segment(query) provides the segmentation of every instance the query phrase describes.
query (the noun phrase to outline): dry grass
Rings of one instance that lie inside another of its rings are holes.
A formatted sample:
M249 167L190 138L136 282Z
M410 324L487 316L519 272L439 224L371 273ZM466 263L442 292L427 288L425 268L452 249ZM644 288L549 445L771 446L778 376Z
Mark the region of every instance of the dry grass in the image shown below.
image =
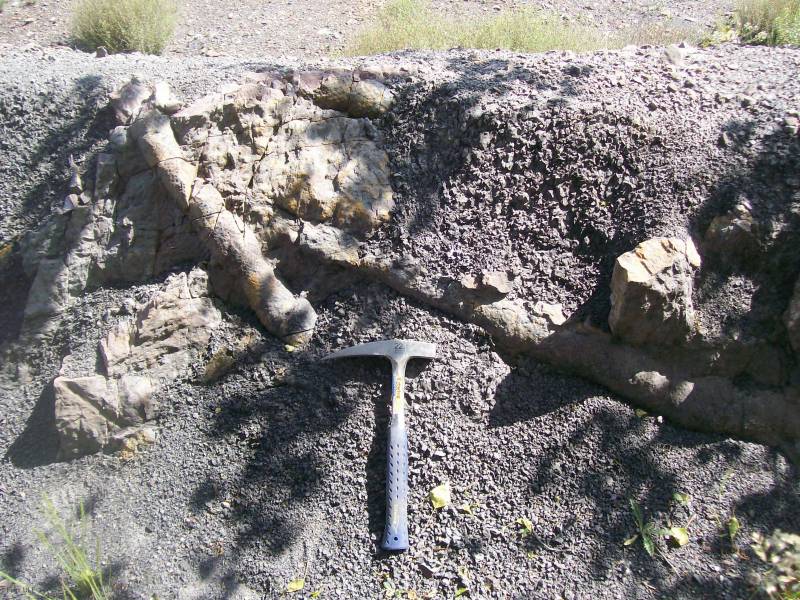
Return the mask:
M160 54L173 34L178 12L177 3L173 0L80 0L74 10L72 22L72 38L78 46L91 51L103 45L110 53L136 51L152 54Z
M734 13L733 20L733 28L741 40L746 43L771 45L776 46L781 45L800 46L800 0L744 0L739 5Z
M67 525L50 499L43 497L43 512L52 533L37 532L37 536L42 544L50 553L63 572L61 580L61 599L66 600L111 600L111 591L103 576L100 563L99 540L95 550L95 560L90 560L88 551L83 545L88 536L86 515L82 503L80 507L80 532ZM4 581L16 588L26 600L57 600L52 596L39 592L32 586L0 570L0 581Z
M440 14L430 9L425 0L395 0L380 12L376 23L361 32L345 51L349 55L365 55L404 49L427 49L438 50L456 47L483 49L504 49L526 52L541 52L551 50L589 51L605 48L616 48L631 44L667 44L695 37L691 32L655 27L612 33L594 27L564 22L560 17L526 9L503 12L489 17L473 19L459 19Z

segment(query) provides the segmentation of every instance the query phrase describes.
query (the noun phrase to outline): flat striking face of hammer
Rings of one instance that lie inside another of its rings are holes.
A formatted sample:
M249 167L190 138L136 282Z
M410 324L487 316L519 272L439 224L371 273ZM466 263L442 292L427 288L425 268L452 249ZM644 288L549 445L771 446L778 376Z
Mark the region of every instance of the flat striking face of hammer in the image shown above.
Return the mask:
M411 340L394 339L363 344L344 349L327 356L324 360L336 358L366 356L384 356L390 360L392 365L392 410L387 457L387 494L386 527L381 546L387 550L406 550L409 544L407 527L408 461L408 449L404 410L405 367L410 358L422 358L433 359L436 355L436 344Z

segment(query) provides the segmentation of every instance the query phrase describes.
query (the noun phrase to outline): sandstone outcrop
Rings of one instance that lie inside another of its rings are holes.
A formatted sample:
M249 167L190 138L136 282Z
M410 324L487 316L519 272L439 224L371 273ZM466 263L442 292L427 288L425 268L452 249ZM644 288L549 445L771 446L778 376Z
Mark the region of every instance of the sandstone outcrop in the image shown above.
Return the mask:
M694 310L692 302L692 280L693 270L700 267L701 261L692 241L673 238L654 238L641 243L635 249L620 256L615 263L611 286L611 309L608 322L612 332L621 339L636 345L650 344L667 345L679 343L687 339L694 325Z
M706 227L702 250L712 259L703 264L689 236L703 232L677 226L673 237L654 237L673 227L653 231L648 191L666 194L663 180L639 174L661 172L647 161L656 156L643 150L663 143L639 119L607 112L597 106L542 101L538 107L506 114L485 99L467 107L444 92L432 95L424 114L436 116L432 125L419 124L418 105L391 112L396 96L389 80L356 70L295 73L254 73L182 108L161 84L134 81L114 99L121 125L112 131L108 148L97 159L96 176L75 185L68 204L25 242L25 268L35 276L25 320L32 330L45 333L82 290L109 283L144 281L185 263L206 262L212 293L228 302L250 306L265 329L293 346L312 340L318 302L357 278L371 279L482 328L504 352L525 354L604 385L636 403L689 426L745 436L775 444L795 444L799 428L796 392L789 384L794 358L771 338L710 338L698 319L696 286L716 263L735 270L744 265L758 233L750 205L742 202ZM134 321L117 323L101 344L104 373L69 375L81 382L59 381L59 396L68 408L83 394L96 414L112 414L114 425L77 425L71 437L103 447L134 426L113 411L122 377L144 375L169 378L196 361L197 352L173 352L208 344L204 332L220 321L209 298L190 295L155 299ZM211 359L205 379L213 380L232 366L233 353ZM162 331L169 320L155 316L181 310L186 301L185 329ZM795 299L783 318L792 344L798 348ZM395 122L407 137L387 144L382 130ZM561 110L573 115L582 128L573 130Z
M327 222L355 234L367 233L388 219L393 206L387 154L380 146L378 131L365 116L373 116L385 111L390 97L382 84L368 80L352 83L352 74L324 76L312 73L293 77L296 87L284 79L268 74L253 75L247 83L221 94L206 97L177 113L172 120L179 143L197 158L200 176L215 186L229 203L245 208L257 224L267 227L273 216L282 212L316 223ZM374 96L347 92L350 85L379 87Z
M189 273L180 273L168 279L163 289L155 293L148 302L137 310L134 318L120 320L100 342L98 352L102 360L103 372L86 375L75 375L71 373L69 356L65 360L61 375L54 380L55 404L55 424L59 436L61 457L68 458L105 449L122 449L127 438L151 439L151 426L142 438L143 427L157 416L159 407L153 396L163 383L185 376L207 346L212 332L221 324L221 315L208 295L208 278L202 270L195 269Z
M99 155L92 189L65 203L64 209L26 241L26 267L35 277L26 312L27 328L39 336L51 334L58 317L83 290L108 283L142 282L179 264L211 258L210 271L221 296L249 304L268 330L295 344L309 340L317 316L305 298L290 291L261 252L298 237L301 223L327 225L356 236L363 236L388 219L393 205L388 159L375 126L367 119L385 113L394 99L390 90L368 72L349 71L332 73L315 72L286 76L253 73L245 83L202 98L184 109L163 81L152 83L137 76L110 97L120 126L112 131L108 151Z

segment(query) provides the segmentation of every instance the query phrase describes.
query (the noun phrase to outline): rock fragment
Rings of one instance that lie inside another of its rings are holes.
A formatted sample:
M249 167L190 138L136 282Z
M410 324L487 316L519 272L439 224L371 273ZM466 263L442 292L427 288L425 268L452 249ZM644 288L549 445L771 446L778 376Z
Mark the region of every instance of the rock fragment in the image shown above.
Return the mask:
M513 288L513 284L506 273L502 271L483 271L478 276L468 275L463 277L458 281L462 288L468 295L480 300L491 302L502 299L510 293Z
M131 447L147 442L149 434L142 429L143 425L155 418L158 408L151 398L162 381L172 381L184 376L206 348L212 332L221 324L221 315L208 296L208 278L203 270L195 269L189 273L181 273L169 278L165 286L137 311L134 320L123 320L116 324L100 343L98 351L105 371L88 376L73 376L65 372L54 381L56 428L59 436L61 457L68 458L107 449L132 451Z
M153 84L153 92L152 97L155 108L166 114L170 115L176 113L182 108L183 104L174 93L166 81L160 80Z
M110 102L115 111L117 122L121 125L130 125L142 115L146 114L149 110L155 109L165 114L170 115L179 111L183 104L174 93L166 81L160 80L154 82L145 79L139 75L134 75L129 82L110 95Z
M221 324L221 315L208 295L208 278L205 272L199 269L195 269L189 273L181 273L168 279L164 290L158 292L138 311L134 321L121 321L100 341L99 350L107 376L119 376L126 373L139 372L147 373L151 378L172 380L184 373L188 367L196 361L209 342L211 332Z
M70 179L68 190L70 194L80 195L83 191L83 185L79 167L75 162L73 157L70 155L69 159Z
M141 110L143 105L151 96L153 91L149 84L139 76L133 76L130 81L114 92L110 96L110 103L114 110L118 123L122 125L128 125L136 118Z
M757 232L757 226L751 213L751 208L748 200L742 200L728 213L715 217L711 222L705 234L703 247L705 251L727 269L751 268L757 265L760 257L760 247Z
M686 340L694 325L694 310L692 302L693 270L701 265L700 258L692 241L675 238L654 238L641 243L633 250L618 257L613 271L611 287L611 308L608 325L616 336L632 344L673 345Z
M100 375L85 377L57 377L54 382L55 400L55 420L60 442L60 452L63 459L99 451L108 445L112 436L121 429L142 424L155 417L155 406L151 403L152 386L148 378L127 375L117 379L109 379Z
M534 305L533 314L546 318L551 325L559 326L565 323L567 319L563 312L563 306L559 303L552 304L539 301Z
M303 74L295 77L301 92L311 97L315 103L322 108L340 111L352 117L377 117L388 111L394 101L393 93L381 82L375 79L362 78L359 72L344 71L331 73L313 72Z
M796 115L788 115L783 120L783 125L785 130L791 135L798 135L798 132L800 132L800 118Z

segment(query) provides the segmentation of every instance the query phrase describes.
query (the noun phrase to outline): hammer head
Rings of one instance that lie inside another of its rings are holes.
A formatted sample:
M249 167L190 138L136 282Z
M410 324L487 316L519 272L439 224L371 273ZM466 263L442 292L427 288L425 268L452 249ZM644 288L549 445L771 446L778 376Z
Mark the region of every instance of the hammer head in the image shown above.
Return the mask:
M366 356L384 356L397 364L404 363L411 358L425 358L432 359L436 357L436 344L411 340L392 339L367 343L358 345L337 351L325 357L324 360L347 357Z

